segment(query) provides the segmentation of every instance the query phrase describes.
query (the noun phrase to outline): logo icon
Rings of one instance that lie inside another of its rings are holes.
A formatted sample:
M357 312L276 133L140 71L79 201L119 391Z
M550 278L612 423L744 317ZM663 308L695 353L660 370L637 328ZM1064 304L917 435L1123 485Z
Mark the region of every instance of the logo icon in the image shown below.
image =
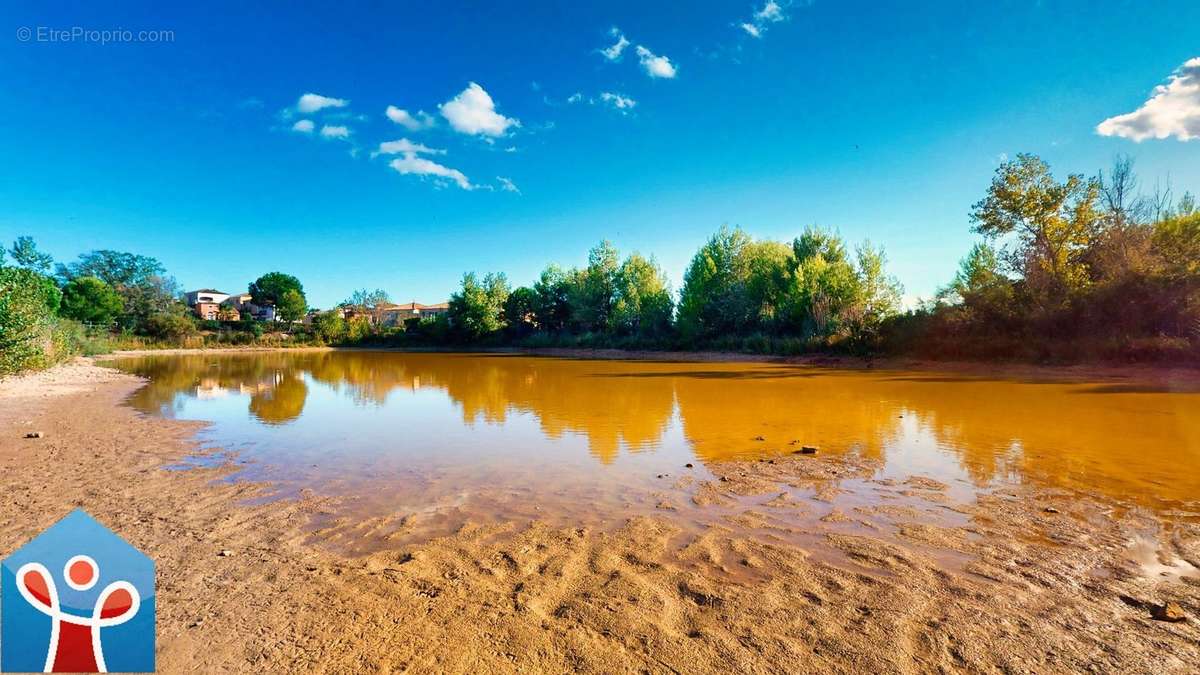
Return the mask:
M0 670L7 672L149 672L154 670L155 612L154 562L78 508L0 563Z

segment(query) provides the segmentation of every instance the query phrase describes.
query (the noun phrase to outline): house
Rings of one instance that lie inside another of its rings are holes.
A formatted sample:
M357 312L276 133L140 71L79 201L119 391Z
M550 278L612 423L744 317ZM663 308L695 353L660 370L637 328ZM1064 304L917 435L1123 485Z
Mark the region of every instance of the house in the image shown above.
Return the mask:
M218 320L235 321L240 320L240 313L238 309L227 302L219 304L211 302L200 301L194 305L194 309L197 315L202 319L212 321Z
M254 305L250 293L229 294L213 289L201 289L185 293L184 297L187 304L192 307L198 317L205 320L224 320L237 321L244 315L262 321L274 321L274 308L268 305L264 306Z
M218 305L224 302L231 297L229 294L213 289L199 289L201 290L192 291L185 294L185 299L188 306L195 307L200 303L214 304Z
M379 308L380 324L390 326L403 325L408 319L434 317L448 312L448 303L441 303L426 305L414 301L409 303L385 305Z

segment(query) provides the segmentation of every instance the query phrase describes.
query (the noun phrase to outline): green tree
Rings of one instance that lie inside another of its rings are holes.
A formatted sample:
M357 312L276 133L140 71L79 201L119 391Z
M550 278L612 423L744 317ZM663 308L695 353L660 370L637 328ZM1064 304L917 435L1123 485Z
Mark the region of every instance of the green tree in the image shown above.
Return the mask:
M80 255L76 262L58 266L57 275L64 284L76 278L85 277L96 277L112 287L122 297L123 309L117 323L126 328L134 328L147 333L153 333L149 326L149 319L159 313L178 313L180 289L175 279L165 274L165 268L154 258L130 253L108 250L97 250Z
M795 260L792 247L783 242L763 240L749 243L744 250L746 277L745 283L749 325L756 329L778 329L787 317L788 296L795 274Z
M680 299L678 320L682 332L693 337L708 337L720 334L737 334L750 322L746 284L747 268L744 252L752 239L739 228L731 229L723 226L695 255L685 273Z
M1002 163L996 172L986 197L974 205L971 215L974 230L992 240L1006 239L1011 235L1016 240L1004 249L1004 258L1012 270L1022 275L1036 302L1048 310L1061 306L1069 296L1087 286L1088 276L1085 255L1098 218L1099 182L1072 174L1061 184L1054 179L1047 164L1035 155L1021 153L1015 160Z
M57 274L65 282L77 277L90 276L98 278L119 291L124 288L140 285L155 277L164 277L165 269L160 262L153 258L130 253L108 250L96 250L80 255L76 262L58 266Z
M538 300L538 294L531 288L522 286L515 289L509 294L504 304L503 312L505 321L508 325L509 329L519 334L526 334L535 327L536 315Z
M589 251L588 266L574 280L569 293L573 315L572 320L586 331L605 332L609 329L612 316L618 272L620 264L618 252L609 241L603 240Z
M465 339L475 340L495 332L504 326L503 312L505 303L509 294L508 281L503 273L489 273L480 281L473 271L463 276L461 290L451 295L448 312L450 322L456 332Z
M790 329L823 339L839 333L845 326L846 313L854 304L860 293L858 275L846 252L845 245L837 235L819 228L807 228L803 234L792 242L795 269L787 303Z
M48 273L54 260L50 255L38 250L32 237L26 236L19 236L14 242L8 253L17 266L42 274Z
M1174 215L1155 224L1153 238L1155 250L1163 261L1167 276L1179 280L1200 278L1200 212L1192 211L1185 215Z
M548 265L532 287L536 297L534 311L535 322L540 330L555 332L564 330L568 325L572 312L570 301L570 286L567 273L557 265Z
M902 288L898 281L886 272L886 256L882 248L873 247L869 242L865 242L856 250L858 279L857 293L851 313L851 337L862 346L872 346L876 344L884 322L898 314L902 303Z
M45 365L44 345L48 340L54 317L49 308L48 291L45 277L31 270L18 267L1 267L0 272L0 374L8 374Z
M290 323L297 321L304 317L307 311L307 305L304 294L296 289L288 289L283 292L275 306L277 319Z
M975 243L970 253L959 263L959 269L949 287L939 293L940 298L961 304L975 322L981 325L995 325L1012 316L1015 310L1013 284L1003 271L995 249L985 243Z
M614 296L611 324L618 333L653 335L663 334L669 329L673 311L673 302L666 276L655 261L634 253L623 262L617 272L614 284Z
M109 285L97 277L86 276L72 279L62 288L62 301L60 313L66 317L92 324L109 325L121 314L124 305L120 295Z
M385 306L391 304L391 299L388 293L382 289L371 290L364 288L355 291L343 302L341 306L352 306L370 315L375 324L379 324L382 319L382 312Z
M321 340L328 344L335 344L345 339L347 332L347 323L343 316L336 311L318 313L313 323L314 329Z
M297 277L280 272L271 272L261 276L249 285L248 290L252 297L252 303L259 305L278 305L287 291L293 290L303 296L303 288Z

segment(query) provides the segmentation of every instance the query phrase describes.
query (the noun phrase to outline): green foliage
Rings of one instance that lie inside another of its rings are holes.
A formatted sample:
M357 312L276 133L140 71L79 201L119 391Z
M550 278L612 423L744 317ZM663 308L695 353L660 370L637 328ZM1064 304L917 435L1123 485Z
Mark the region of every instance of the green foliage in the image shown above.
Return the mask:
M334 311L318 313L313 322L313 329L322 341L328 344L337 344L346 338L348 330L347 322L339 312Z
M451 327L463 339L476 340L500 330L504 325L504 306L509 294L507 278L503 273L489 273L483 277L482 281L478 280L474 272L463 275L461 289L450 297L448 313Z
M45 274L50 270L53 260L51 256L38 250L31 236L20 236L14 242L8 252L16 266L24 268L34 272Z
M606 240L598 244L589 251L587 268L569 275L568 297L572 310L571 320L574 325L585 331L603 332L609 329L613 311L619 267L619 254L610 242Z
M613 330L619 334L646 335L664 335L670 330L673 311L673 300L665 274L653 259L647 259L636 253L627 257L615 274L610 324Z
M289 323L300 319L304 317L307 311L307 304L304 295L299 291L295 289L288 289L284 291L276 304L276 312L277 318Z
M159 313L176 311L180 290L176 281L165 274L165 268L154 258L130 253L108 250L98 250L82 254L76 262L58 266L57 275L64 284L81 277L94 277L109 285L121 298L123 307L117 318L118 324L122 327L150 333L149 319Z
M197 327L195 319L183 311L173 311L171 312L163 312L155 314L146 321L145 333L153 338L177 340L197 334Z
M1174 215L1155 224L1153 232L1153 242L1165 264L1165 272L1172 277L1180 280L1200 277L1200 212L1191 211L1185 215Z
M903 289L896 279L886 273L886 255L882 249L873 247L868 241L856 250L857 265L856 294L848 315L849 336L857 348L869 350L877 347L884 324L900 312Z
M570 284L567 273L557 265L551 264L541 274L538 280L534 283L533 288L536 297L534 309L534 320L540 330L554 332L560 332L568 327L572 314L570 302Z
M515 289L510 293L503 306L504 319L509 329L515 333L523 335L532 331L535 326L535 319L538 302L538 294L531 288L522 286Z
M974 205L971 215L974 230L991 240L1015 238L1013 242L1005 244L1004 257L1012 271L1022 276L1035 302L1043 309L1052 310L1061 307L1069 298L1087 285L1089 277L1084 258L1099 217L1099 181L1086 179L1080 175L1070 175L1061 184L1054 179L1046 163L1034 155L1020 153L1015 160L1002 163L997 170L986 197Z
M723 226L695 255L685 273L679 305L679 329L688 337L702 338L725 334L737 333L747 327L751 319L746 284L748 268L745 252L752 239L739 228L729 229Z
M80 255L76 262L58 266L58 276L65 282L78 277L89 276L98 278L118 290L143 284L155 277L165 276L165 269L160 262L151 257L109 250L97 250Z
M45 277L26 268L6 267L0 269L0 376L46 365L49 334L55 320L47 305Z
M264 306L275 306L277 314L280 313L280 306L289 290L294 291L299 297L301 305L304 301L304 294L302 285L296 277L280 272L271 272L261 276L249 285L248 290L252 297L252 302L257 305ZM291 296L289 302L296 303L295 296ZM299 315L304 315L302 310ZM291 309L295 309L294 305Z
M120 296L112 287L97 277L86 276L72 279L62 288L62 301L60 313L65 317L92 324L109 325L122 312L124 304Z

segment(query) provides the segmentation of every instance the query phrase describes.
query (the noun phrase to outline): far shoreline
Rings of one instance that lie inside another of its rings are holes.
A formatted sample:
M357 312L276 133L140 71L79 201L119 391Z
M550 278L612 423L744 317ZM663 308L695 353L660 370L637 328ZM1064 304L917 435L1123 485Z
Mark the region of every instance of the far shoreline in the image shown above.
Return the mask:
M299 352L391 352L421 354L513 355L569 359L647 361L686 363L766 363L854 371L892 371L952 373L970 377L1007 379L1020 378L1035 381L1108 381L1128 383L1150 384L1172 391L1200 391L1200 364L1179 364L1145 363L1118 364L1089 362L1067 364L1043 364L1014 361L981 361L920 359L908 357L869 358L831 354L815 354L791 356L714 351L672 351L566 348L531 348L511 347L467 348L363 346L346 347L332 346L235 346L235 347L120 350L93 356L94 360L160 355Z

